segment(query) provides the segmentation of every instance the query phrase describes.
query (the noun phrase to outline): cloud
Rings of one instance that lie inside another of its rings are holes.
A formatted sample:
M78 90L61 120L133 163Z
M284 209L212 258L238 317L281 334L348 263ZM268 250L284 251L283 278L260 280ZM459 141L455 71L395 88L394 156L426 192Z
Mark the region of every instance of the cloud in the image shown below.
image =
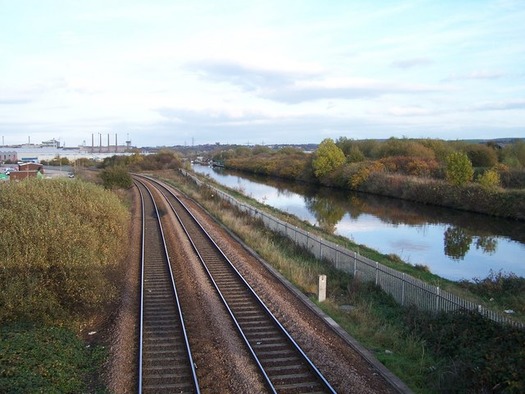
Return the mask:
M447 82L451 81L472 80L493 80L498 79L504 76L504 73L485 70L476 70L466 74L452 74L447 77L443 81Z
M176 123L206 126L211 126L219 124L223 125L256 122L266 118L272 117L259 112L244 110L237 108L233 110L224 108L210 108L196 109L163 107L156 109L157 113L168 120Z
M18 98L4 98L0 97L0 105L16 105L27 104L31 102L33 100L28 99Z
M309 68L302 69L290 67L278 69L261 68L229 61L206 60L187 64L186 68L198 74L201 78L218 82L225 82L239 87L243 90L252 93L258 97L282 103L293 104L325 99L345 99L350 100L379 97L388 94L417 94L440 91L446 88L419 84L405 84L362 78L340 78L324 76L319 69Z
M388 109L388 113L391 115L398 116L425 116L433 114L432 112L427 109L423 108L419 106L396 106Z
M420 84L403 84L367 79L357 79L349 78L339 79L331 79L307 81L300 81L280 89L271 90L263 93L261 97L281 102L294 104L309 101L325 99L341 99L350 100L379 97L390 94L421 94L446 90L446 88Z
M497 101L481 103L469 109L471 110L478 111L493 111L510 110L525 109L525 99L517 99L515 100Z
M434 62L430 59L425 57L417 57L419 58L414 58L396 61L392 62L391 65L392 67L405 69L414 68L412 67L426 66L431 64Z
M253 91L261 89L275 88L291 84L297 79L314 76L316 73L308 71L302 71L291 69L272 69L246 65L230 61L206 60L188 63L185 68L191 71L198 73L202 78L218 82L227 82L240 87L244 90L249 91Z

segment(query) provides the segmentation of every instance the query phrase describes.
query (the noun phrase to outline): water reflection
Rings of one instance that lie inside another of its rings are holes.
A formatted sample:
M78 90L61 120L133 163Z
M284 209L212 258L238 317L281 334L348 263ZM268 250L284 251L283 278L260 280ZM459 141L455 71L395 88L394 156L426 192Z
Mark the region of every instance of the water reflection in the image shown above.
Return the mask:
M444 235L444 249L445 255L452 257L453 259L462 260L465 256L469 250L472 242L472 236L468 235L466 231L460 227L456 227L452 226L447 228Z
M241 189L248 195L264 203L308 221L331 233L339 234L387 254L394 253L410 263L426 265L436 274L454 280L486 277L490 270L512 272L520 276L525 276L525 223L421 204L390 198L359 193L317 187L300 183L250 175L238 172L196 167L197 171L206 173L226 186Z
M343 207L334 206L328 198L305 197L305 206L313 213L316 220L316 225L330 233L334 233L336 229L336 225L340 222L346 212Z

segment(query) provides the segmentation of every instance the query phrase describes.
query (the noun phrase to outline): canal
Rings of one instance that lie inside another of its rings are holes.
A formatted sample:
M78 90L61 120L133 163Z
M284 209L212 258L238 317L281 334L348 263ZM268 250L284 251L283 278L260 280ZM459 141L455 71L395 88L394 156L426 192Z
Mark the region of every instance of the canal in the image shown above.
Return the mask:
M483 215L360 193L342 191L252 175L208 166L193 165L194 171L205 174L221 184L237 190L258 201L290 214L333 233L346 237L358 244L365 245L386 254L394 254L410 264L427 266L432 273L454 281L465 279L484 278L492 272L503 272L525 277L525 223Z

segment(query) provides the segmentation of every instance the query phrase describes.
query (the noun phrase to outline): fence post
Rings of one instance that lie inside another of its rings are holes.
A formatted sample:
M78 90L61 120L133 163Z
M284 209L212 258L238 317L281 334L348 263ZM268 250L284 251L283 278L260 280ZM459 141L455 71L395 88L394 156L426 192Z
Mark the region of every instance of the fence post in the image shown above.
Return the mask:
M357 254L354 250L354 278L356 278L357 272Z
M378 280L379 270L379 266L378 268L379 263L377 261L376 263L376 269L375 282L376 286L377 286L379 282Z
M326 299L326 292L327 284L326 275L319 275L319 280L318 297L318 301L321 302L325 301Z
M438 285L436 288L436 308L435 306L436 312L439 312L439 308L440 294L440 289Z
M310 239L308 231L306 233L306 249L309 250L310 250L309 241Z
M402 273L402 288L401 301L401 305L404 306L405 304L405 273Z

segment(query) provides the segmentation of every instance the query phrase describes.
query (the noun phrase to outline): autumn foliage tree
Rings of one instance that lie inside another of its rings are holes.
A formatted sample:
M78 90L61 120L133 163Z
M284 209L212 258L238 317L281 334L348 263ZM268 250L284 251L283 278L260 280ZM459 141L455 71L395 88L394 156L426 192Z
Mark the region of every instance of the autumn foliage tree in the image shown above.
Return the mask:
M467 183L472 180L474 172L472 164L469 158L466 153L460 152L454 152L447 156L446 161L446 177L449 182L453 184L458 186L463 185Z
M343 152L335 143L332 139L329 138L322 141L315 153L315 156L312 162L315 175L317 178L321 178L331 173L345 163L346 159Z

